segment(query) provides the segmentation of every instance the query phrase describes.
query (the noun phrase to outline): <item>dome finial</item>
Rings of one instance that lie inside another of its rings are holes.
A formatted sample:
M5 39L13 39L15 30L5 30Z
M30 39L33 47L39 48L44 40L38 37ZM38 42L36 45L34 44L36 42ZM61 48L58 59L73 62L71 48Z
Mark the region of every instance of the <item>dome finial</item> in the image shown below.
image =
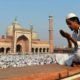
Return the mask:
M33 25L31 23L30 28L32 31L33 29Z
M14 21L17 21L17 17L15 17Z
M13 23L19 23L17 21L17 17L15 17Z

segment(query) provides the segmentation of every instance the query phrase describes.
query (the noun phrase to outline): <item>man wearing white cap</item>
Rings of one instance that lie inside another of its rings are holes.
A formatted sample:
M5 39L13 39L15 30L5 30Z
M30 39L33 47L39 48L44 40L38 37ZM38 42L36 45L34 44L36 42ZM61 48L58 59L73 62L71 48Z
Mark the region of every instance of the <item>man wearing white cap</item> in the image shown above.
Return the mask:
M69 14L68 14L66 18L66 22L69 28L73 31L73 35L72 36L68 33L63 31L64 30L60 30L61 35L67 39L68 40L68 44L70 48L75 49L73 50L77 52L74 53L75 56L75 58L74 62L75 60L77 64L79 62L80 64L80 49L79 51L80 41L79 43L80 39L80 23L79 19L76 14L72 13L71 13ZM74 44L74 48L72 46L72 41Z
M80 29L79 31L80 27L80 25L79 18L73 13L69 13L71 14L68 14L66 18L66 22L69 28L73 31L73 35L72 36L68 33L63 31L64 30L60 30L61 35L66 38L67 38L69 47L71 48L72 47L72 43L71 42L75 43L74 44L74 48L77 49L78 45L77 46L77 41L80 40L80 36L79 38L80 34Z
M73 13L69 13L71 14L68 14L66 18L66 22L69 28L73 31L75 32L73 32L73 36L78 42L80 39L80 25L79 18L77 17L78 16Z

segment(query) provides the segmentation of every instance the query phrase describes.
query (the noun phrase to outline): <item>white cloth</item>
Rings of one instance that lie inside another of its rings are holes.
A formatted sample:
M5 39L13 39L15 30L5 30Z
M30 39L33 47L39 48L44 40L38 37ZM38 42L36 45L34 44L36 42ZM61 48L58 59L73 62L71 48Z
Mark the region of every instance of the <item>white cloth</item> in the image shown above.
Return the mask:
M72 63L74 59L74 54L72 54L64 53L66 54L62 53L53 54L55 55L56 64L57 63L61 65L66 65L70 66Z
M74 18L72 17L77 17L77 15L73 13L69 13L66 18L67 19Z
M76 39L78 44L78 49L74 54L75 56L74 61L76 61L80 62L80 28L79 26L78 33L74 32L73 31L72 37Z
M78 33L74 32L73 31L72 37L76 39L78 41L80 41L80 28L79 26Z
M78 50L74 53L75 55L74 61L80 62L80 48L78 48Z

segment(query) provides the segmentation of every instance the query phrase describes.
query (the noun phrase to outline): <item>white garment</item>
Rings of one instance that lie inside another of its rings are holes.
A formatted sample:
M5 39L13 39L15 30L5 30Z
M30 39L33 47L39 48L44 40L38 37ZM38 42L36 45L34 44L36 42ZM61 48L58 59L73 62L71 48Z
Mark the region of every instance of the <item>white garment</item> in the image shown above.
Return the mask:
M70 66L74 60L79 61L80 61L80 29L79 27L78 34L74 32L73 31L73 36L72 37L76 39L78 43L78 50L74 53L69 53L71 54L65 53L60 53L54 54L55 56L56 63L60 64L61 65L66 65Z
M80 41L80 28L79 26L78 33L74 32L73 31L72 37L76 39L78 41Z
M79 26L78 33L74 32L73 31L72 37L76 39L78 44L78 50L74 53L75 57L75 59L73 60L78 61L80 62L80 28Z
M78 45L78 50L74 53L75 55L75 60L80 62L80 41L77 41Z
M70 66L72 63L74 59L74 54L70 54L64 53L66 54L62 53L53 54L55 55L56 64L57 63L61 65L66 65Z

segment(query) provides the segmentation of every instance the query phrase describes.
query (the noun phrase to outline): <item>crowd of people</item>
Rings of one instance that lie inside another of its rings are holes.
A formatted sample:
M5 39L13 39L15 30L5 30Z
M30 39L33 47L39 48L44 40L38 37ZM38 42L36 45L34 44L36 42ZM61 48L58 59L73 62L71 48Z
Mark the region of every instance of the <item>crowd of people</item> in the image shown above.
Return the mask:
M24 55L0 55L0 68L4 68L13 67L21 67L25 66L38 65L49 64L54 63L54 56L51 54L36 54L26 55L22 54Z
M23 55L25 54L21 55L0 55L0 68L4 68L15 67L31 66L32 65L40 65L51 64L55 64L56 63L62 65L66 65L70 66L74 57L74 55L72 54L66 54L56 53L50 54L51 53L47 54L35 54ZM66 57L68 58L65 58Z

